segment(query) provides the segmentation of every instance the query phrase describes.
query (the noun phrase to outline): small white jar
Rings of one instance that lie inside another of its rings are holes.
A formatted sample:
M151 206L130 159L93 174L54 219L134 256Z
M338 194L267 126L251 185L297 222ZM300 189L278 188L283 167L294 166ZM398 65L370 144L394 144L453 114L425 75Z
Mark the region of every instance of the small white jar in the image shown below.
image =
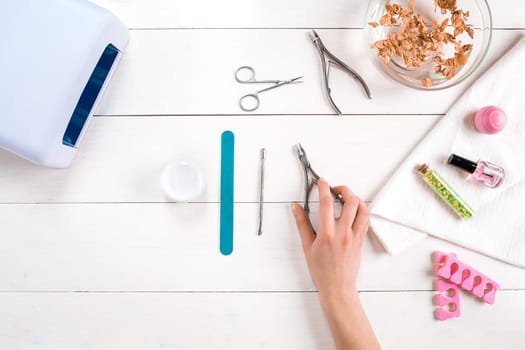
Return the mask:
M163 191L168 198L176 202L188 202L197 199L203 193L205 185L202 172L199 166L193 163L185 161L176 161L169 164L163 169L163 171L161 175L160 184Z

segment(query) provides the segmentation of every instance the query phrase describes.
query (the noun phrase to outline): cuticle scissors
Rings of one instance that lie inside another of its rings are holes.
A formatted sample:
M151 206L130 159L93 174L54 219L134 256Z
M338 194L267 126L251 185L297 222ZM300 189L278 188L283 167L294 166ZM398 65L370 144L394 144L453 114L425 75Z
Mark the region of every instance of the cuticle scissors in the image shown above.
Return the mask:
M342 113L333 100L329 83L330 66L338 67L353 76L362 86L365 91L368 98L371 99L371 93L369 88L363 78L354 70L347 65L328 50L315 30L312 30L312 33L309 33L310 38L314 44L318 51L321 59L323 74L323 80L326 94L331 106L337 114L341 115Z
M301 144L297 143L295 146L296 153L301 163L303 169L305 182L304 195L304 209L309 217L310 211L310 195L314 187L319 181L320 177L312 168L305 151ZM341 194L337 193L331 186L330 191L335 200L343 204L343 199ZM314 231L315 234L315 228Z
M302 83L302 81L298 81L304 77L299 77L287 80L255 80L255 71L252 67L248 66L240 66L235 72L235 79L238 83L245 84L275 84L267 88L262 89L253 93L242 96L239 101L239 105L242 110L246 112L251 112L257 110L259 106L260 102L258 95L263 92L271 90L284 85L295 83ZM249 77L244 79L239 76L239 73L243 71L247 71L250 73ZM247 106L248 99L254 101L254 105L251 107Z

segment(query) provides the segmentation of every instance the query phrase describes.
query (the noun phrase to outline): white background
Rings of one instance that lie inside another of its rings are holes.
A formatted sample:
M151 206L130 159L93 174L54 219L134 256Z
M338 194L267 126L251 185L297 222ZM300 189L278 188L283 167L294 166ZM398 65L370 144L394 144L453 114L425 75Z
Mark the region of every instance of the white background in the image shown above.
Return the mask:
M369 62L362 34L366 1L334 0L153 0L149 1L99 0L95 1L115 12L130 27L131 41L70 170L41 169L0 150L0 349L333 349L333 344L306 268L290 211L290 202L302 199L302 174L291 145L302 142L316 170L334 184L347 184L366 201L371 201L381 185L468 86L525 32L525 5L519 0L490 1L495 26L493 42L483 66L468 81L445 91L427 92L408 89L386 78ZM365 244L359 286L364 305L384 349L524 349L525 340L525 271L433 238L426 239L399 256L387 256L372 235ZM501 283L494 306L483 304L467 294L462 294L462 318L441 322L433 320L431 251L455 251L461 258ZM235 248L232 257L221 256L218 250L220 133L228 128L236 134ZM167 203L158 186L161 167L176 158L199 162L205 173L207 192L198 203L184 204ZM343 74L334 74L332 82L335 98L346 115L334 116L323 94L318 56L307 36L308 28L317 28L326 45L363 75L372 90L373 100L368 101L354 80ZM239 65L252 65L261 79L281 79L304 75L305 84L284 87L261 95L261 106L255 115L242 114L237 105L239 97L255 88L234 83L233 72ZM256 237L258 153L262 146L268 149L264 236Z

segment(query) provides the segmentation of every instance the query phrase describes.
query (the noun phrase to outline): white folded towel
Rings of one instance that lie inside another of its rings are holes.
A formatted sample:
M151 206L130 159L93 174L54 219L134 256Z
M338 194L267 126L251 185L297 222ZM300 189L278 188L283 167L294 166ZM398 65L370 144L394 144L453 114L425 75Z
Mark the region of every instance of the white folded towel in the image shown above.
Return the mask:
M525 268L525 36L492 67L469 89L406 159L377 195L371 206L371 227L388 252L394 254L425 237L427 233L447 240L495 258ZM422 163L426 163L444 177L447 181L475 211L476 215L469 220L462 220L442 202L424 182L415 169ZM446 163L448 157L451 152L472 160L487 160L505 168L506 176L499 188L493 189L466 181L464 172ZM500 106L508 115L508 125L501 133L493 135L480 134L473 127L473 114L486 105Z

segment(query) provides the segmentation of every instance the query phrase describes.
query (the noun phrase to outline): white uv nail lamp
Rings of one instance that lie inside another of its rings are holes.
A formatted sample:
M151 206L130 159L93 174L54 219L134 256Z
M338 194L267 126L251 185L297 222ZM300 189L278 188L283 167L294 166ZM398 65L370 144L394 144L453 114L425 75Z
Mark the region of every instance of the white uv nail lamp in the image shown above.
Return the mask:
M57 168L65 168L70 165L98 102L129 39L129 34L126 28L112 13L86 0L1 0L0 5L0 92L0 147L37 164Z

